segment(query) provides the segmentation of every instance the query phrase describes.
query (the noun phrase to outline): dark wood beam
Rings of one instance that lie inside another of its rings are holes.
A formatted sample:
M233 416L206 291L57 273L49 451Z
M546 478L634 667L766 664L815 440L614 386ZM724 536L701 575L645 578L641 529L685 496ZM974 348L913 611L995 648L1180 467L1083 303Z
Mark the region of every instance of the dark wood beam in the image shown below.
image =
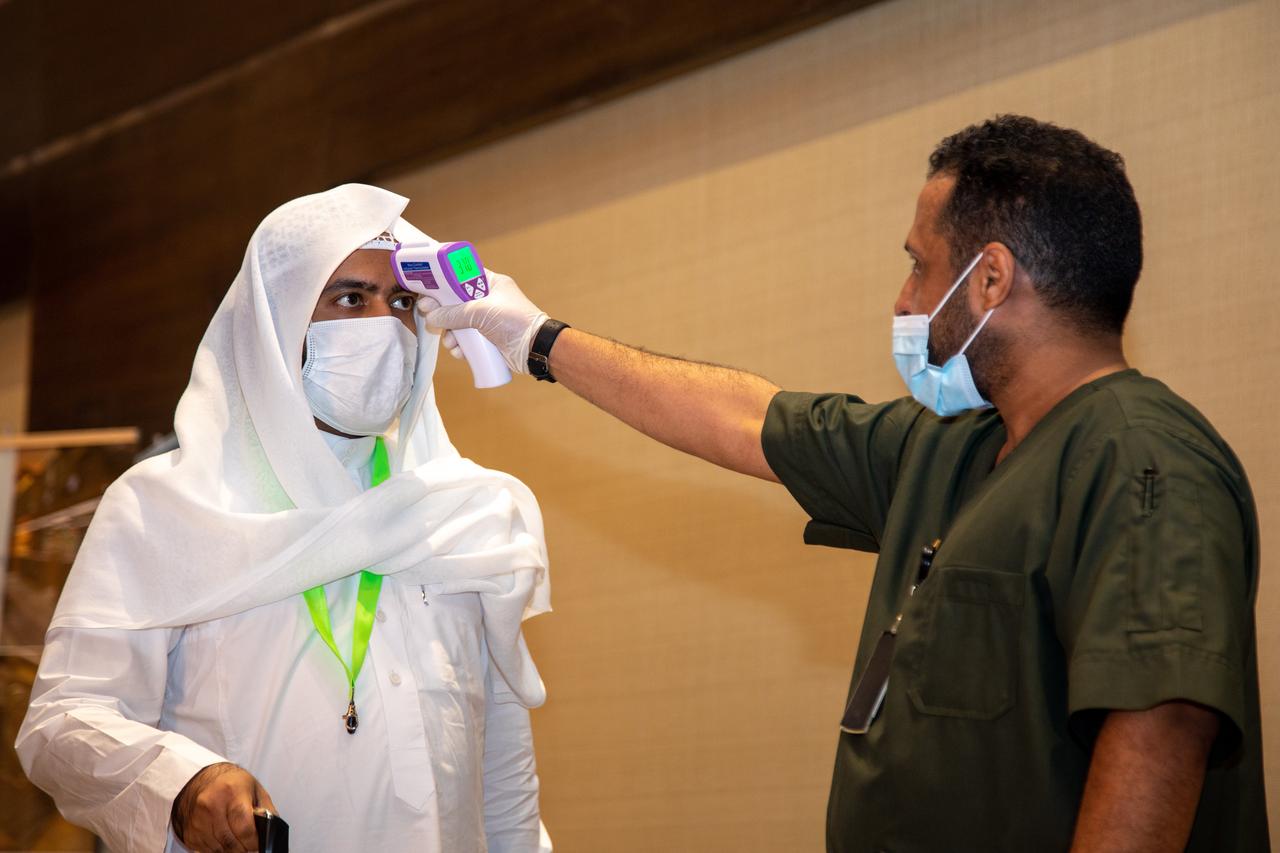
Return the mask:
M271 209L291 197L441 157L623 93L869 4L873 0L713 0L677 4L658 0L471 0L465 3L331 0L327 5L295 0L276 5L268 24L258 21L261 4L209 2L162 7L156 0L135 4L124 18L111 17L123 4L80 4L67 0L13 0L0 7L0 33L6 20L77 48L41 43L42 96L22 109L39 128L0 133L0 145L16 151L0 174L0 216L14 225L0 249L27 252L23 276L0 286L0 294L28 287L35 298L30 428L46 429L138 424L148 433L167 431L200 335L237 268L252 227ZM60 61L92 47L95 29L121 41L79 63ZM0 107L21 97L22 88L0 84ZM71 8L93 10L82 23L69 19Z
M29 52L22 62L25 74L36 80L43 110L38 123L31 130L42 145L144 104L260 54L338 14L360 4L360 0L275 0L269 3L227 2L220 0L186 0L178 5L168 0L129 0L125 2L86 2L82 0L10 0L0 8L1 47L18 47ZM14 149L0 134L0 160L28 150L24 147ZM21 28L5 24L4 17L14 17ZM0 103L8 103L2 88Z

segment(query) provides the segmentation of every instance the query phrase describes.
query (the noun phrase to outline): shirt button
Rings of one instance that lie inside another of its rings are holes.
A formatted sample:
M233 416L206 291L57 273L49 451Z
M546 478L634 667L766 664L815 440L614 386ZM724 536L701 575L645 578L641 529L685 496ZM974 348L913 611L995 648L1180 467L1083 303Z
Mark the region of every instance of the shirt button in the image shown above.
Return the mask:
M395 671L392 671L389 676L390 683L394 686L400 686L402 679L399 673Z
M386 621L386 614L384 610L380 608L377 608L375 616L376 620L381 623Z

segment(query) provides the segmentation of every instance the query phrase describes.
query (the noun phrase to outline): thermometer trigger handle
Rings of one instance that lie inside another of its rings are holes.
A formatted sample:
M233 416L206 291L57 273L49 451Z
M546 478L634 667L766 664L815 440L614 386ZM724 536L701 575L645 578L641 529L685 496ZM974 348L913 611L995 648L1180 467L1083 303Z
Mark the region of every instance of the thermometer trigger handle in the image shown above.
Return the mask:
M511 373L497 348L473 328L454 329L453 333L472 371L475 387L480 388L491 388L503 385L511 381Z

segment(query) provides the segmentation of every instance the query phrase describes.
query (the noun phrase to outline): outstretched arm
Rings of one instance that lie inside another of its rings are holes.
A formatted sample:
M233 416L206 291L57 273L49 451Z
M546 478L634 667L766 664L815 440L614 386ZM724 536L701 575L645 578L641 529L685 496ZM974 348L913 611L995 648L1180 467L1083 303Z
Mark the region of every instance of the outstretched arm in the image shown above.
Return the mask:
M776 478L765 459L761 444L761 433L770 400L781 389L762 377L730 368L658 355L573 329L566 329L556 341L549 358L553 375L570 390L643 433L667 445L729 469L776 482Z
M777 482L762 452L761 433L769 403L780 389L765 378L730 368L659 355L570 328L561 332L550 352L549 365L558 382L628 425L665 444L735 471ZM534 336L548 317L526 298L511 278L490 272L491 294L484 299L442 308L426 297L419 303L429 325L442 329L475 328L495 345L514 372L528 373L527 362ZM459 354L449 336L445 341L455 355Z

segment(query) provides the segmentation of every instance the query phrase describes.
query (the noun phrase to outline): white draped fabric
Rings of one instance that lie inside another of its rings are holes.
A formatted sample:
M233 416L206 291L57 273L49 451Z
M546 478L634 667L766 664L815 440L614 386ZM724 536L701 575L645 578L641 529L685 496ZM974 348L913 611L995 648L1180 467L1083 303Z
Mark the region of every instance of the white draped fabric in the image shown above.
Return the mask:
M300 360L309 319L328 275L354 250L388 229L404 242L431 240L399 216L408 200L372 186L347 185L287 203L265 218L251 239L240 270L198 348L190 384L179 402L175 422L180 448L134 466L107 490L79 553L50 628L147 628L184 626L244 612L367 569L394 577L402 584L438 584L443 592L475 591L481 599L488 652L515 699L529 708L541 704L546 694L520 634L521 619L549 610L548 565L540 511L532 493L518 480L461 458L445 432L431 389L439 342L417 315L419 343L413 392L399 421L388 432L393 476L380 487L361 492L319 434L303 392Z

